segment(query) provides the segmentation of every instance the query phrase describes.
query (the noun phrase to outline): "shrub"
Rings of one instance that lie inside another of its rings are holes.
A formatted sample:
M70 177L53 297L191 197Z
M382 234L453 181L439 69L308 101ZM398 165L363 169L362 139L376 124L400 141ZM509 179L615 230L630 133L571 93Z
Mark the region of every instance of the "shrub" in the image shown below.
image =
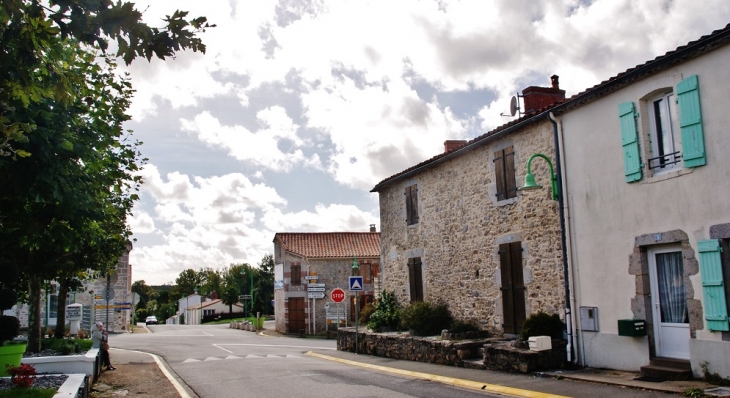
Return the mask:
M547 313L540 311L540 312L533 314L525 320L521 333L521 337L524 341L533 336L549 336L552 338L562 338L562 334L566 327L557 314L549 315Z
M398 305L397 301L393 292L383 291L378 297L377 301L373 305L374 309L373 313L370 315L367 327L373 330L378 331L385 327L394 330L399 328L401 311Z
M369 321L370 317L375 310L373 303L369 303L365 305L365 306L360 312L359 317L359 321L363 324L367 324Z
M403 311L402 320L403 327L412 331L413 335L420 336L427 336L439 334L444 329L448 329L451 324L453 319L448 310L448 306L444 303L440 303L433 305L427 302L414 302Z
M450 333L476 332L480 330L479 326L473 322L468 321L456 320L452 324L449 330Z
M37 374L35 369L32 365L28 364L23 364L19 366L14 366L6 364L6 373L11 376L12 385L17 388L30 388L34 381L34 376Z

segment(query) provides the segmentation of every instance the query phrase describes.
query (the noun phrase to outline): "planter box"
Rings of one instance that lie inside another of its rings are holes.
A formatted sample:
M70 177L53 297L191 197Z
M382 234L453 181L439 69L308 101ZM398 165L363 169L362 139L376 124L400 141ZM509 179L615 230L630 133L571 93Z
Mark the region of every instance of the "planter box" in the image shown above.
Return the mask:
M26 349L26 344L24 343L10 342L0 347L0 366L3 366L0 369L0 376L8 376L5 369L5 365L18 366L20 365L22 356Z
M83 374L92 377L95 382L101 370L101 358L99 348L92 348L83 355L50 356L44 357L40 357L22 358L21 362L24 364L29 364L34 366L38 374L50 374L54 373L63 374Z

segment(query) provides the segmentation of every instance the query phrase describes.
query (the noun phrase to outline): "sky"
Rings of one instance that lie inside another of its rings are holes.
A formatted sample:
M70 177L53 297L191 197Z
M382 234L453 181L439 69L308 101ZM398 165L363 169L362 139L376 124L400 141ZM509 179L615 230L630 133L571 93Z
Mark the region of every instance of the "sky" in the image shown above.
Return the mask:
M560 75L560 87L570 96L720 28L730 22L730 3L726 0L675 0L385 0L381 1L233 0L136 0L147 24L161 26L161 19L178 9L188 11L191 17L204 16L217 26L200 35L207 47L207 53L181 52L169 60L137 60L123 71L128 72L136 93L129 111L133 119L126 125L143 144L140 152L149 159L141 173L145 182L129 222L136 240L130 256L134 280L144 280L149 285L172 284L184 269L221 268L240 263L256 264L273 250L273 239L276 232L367 232L371 223L380 231L377 194L368 192L380 181L442 152L444 140L473 139L508 121L510 97L530 85L550 87L550 75Z

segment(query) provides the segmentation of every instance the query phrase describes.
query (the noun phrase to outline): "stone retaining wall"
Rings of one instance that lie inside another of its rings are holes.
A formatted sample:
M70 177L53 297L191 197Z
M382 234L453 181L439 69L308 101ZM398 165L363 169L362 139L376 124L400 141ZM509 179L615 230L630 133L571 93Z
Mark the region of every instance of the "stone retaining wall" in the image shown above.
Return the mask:
M362 328L357 335L358 353L388 358L461 367L464 366L464 360L475 358L483 351L483 361L487 369L527 373L539 370L560 369L566 367L566 342L562 340L552 340L552 350L536 352L521 348L515 348L511 342L498 338L455 341L442 339L435 337L413 337L406 333L371 333ZM340 328L337 332L337 349L341 351L355 352L355 328Z

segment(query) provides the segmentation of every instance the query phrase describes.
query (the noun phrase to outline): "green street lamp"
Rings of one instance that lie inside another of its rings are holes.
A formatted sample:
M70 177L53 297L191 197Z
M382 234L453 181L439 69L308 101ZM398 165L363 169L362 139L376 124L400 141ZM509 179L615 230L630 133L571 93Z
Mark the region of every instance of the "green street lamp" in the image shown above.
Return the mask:
M355 299L355 324L356 328L355 335L355 354L358 355L358 343L359 321L359 306L358 293L356 292L354 293ZM352 268L353 276L359 276L359 266L355 255L353 258L353 263Z
M550 172L551 178L552 200L559 200L557 182L557 177L554 171L553 166L550 160L546 155L539 153L533 155L528 159L527 166L527 173L525 176L525 185L519 188L520 191L539 189L543 186L536 184L534 175L531 172L531 163L535 157L539 157L544 159L548 164Z

